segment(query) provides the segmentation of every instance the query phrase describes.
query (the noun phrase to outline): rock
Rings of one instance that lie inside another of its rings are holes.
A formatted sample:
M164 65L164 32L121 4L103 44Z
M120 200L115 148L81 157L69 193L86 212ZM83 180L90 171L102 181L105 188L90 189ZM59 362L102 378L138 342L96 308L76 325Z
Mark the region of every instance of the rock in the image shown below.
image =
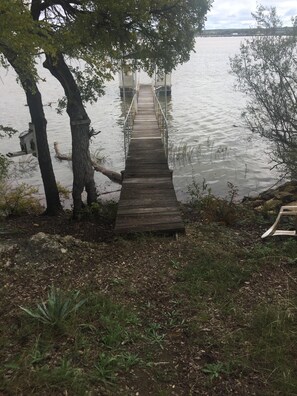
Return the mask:
M290 204L296 201L297 205L297 181L295 180L293 181L287 182L280 186L274 189L269 189L261 193L257 196L251 197L245 197L242 201L243 203L247 203L258 212L263 211L267 213L275 213L282 206Z
M261 205L259 206L254 208L254 210L260 213L264 211L264 209L263 205Z
M276 199L281 201L284 204L294 201L297 197L293 194L291 192L283 191L279 191L275 193L275 197Z
M259 199L259 196L244 196L242 200L243 203L248 202L254 201Z
M40 232L31 237L28 242L29 246L30 248L30 246L34 249L41 249L42 251L46 251L50 253L55 253L60 250L62 246L59 243L54 236Z
M262 192L264 193L259 194L259 198L263 199L263 200L267 201L271 200L274 196L274 190L270 189L269 190Z
M279 210L279 209L282 205L282 201L274 198L272 198L264 203L263 208L266 211L271 212L269 211Z
M253 200L249 202L249 206L252 206L250 207L255 208L263 205L264 203L264 201L260 199L255 199L257 200Z
M289 184L280 186L280 189L279 187L278 191L283 192L283 191L292 193L296 193L297 191L296 186L288 185Z
M87 243L68 235L64 237L61 237L61 241L64 245L70 247L75 246L79 247L78 246L84 245Z

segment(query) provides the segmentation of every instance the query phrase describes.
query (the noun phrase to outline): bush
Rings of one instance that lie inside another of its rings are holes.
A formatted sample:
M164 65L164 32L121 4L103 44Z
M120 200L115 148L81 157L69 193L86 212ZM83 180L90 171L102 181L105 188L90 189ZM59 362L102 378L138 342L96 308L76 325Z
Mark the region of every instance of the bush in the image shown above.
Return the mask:
M237 221L238 217L238 208L236 204L235 205L235 200L238 194L238 188L228 181L228 197L224 198L220 198L213 195L204 178L201 186L195 179L192 184L188 188L188 192L190 196L190 200L189 204L194 210L198 212L202 220L209 222L221 222L228 226L233 225Z
M38 191L38 189L34 187L28 185L24 183L14 186L5 181L0 181L0 216L4 217L13 216L18 216L26 214L41 213L42 207L39 201L35 195Z

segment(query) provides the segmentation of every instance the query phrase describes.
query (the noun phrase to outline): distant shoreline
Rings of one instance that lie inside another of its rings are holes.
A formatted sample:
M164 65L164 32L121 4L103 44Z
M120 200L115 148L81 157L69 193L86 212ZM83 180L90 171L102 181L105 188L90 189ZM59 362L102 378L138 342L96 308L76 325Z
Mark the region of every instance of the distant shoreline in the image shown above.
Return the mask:
M247 36L258 36L267 35L267 33L271 35L293 35L294 31L293 27L283 27L268 31L265 29L258 28L240 29L206 29L201 32L196 36L205 37L226 37Z

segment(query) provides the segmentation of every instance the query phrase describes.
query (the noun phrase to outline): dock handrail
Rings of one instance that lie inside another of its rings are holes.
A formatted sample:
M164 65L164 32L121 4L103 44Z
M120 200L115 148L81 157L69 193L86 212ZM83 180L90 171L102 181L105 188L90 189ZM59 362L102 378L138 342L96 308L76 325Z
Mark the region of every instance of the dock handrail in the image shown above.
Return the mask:
M153 92L154 107L159 129L160 129L163 143L166 157L168 157L168 130L169 130L168 126L168 122L161 105L156 94L155 89L154 90L152 86Z
M125 119L123 125L124 137L124 141L125 159L127 158L129 143L130 143L131 135L133 129L133 125L136 113L137 113L138 92L137 90L134 95L129 108Z

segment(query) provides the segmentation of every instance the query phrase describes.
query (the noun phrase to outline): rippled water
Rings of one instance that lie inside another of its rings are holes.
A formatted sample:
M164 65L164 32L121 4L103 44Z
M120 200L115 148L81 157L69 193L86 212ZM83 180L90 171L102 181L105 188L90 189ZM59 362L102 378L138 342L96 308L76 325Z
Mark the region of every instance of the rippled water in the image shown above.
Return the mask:
M180 66L172 73L172 97L168 104L169 130L170 164L174 171L174 182L179 199L185 199L188 186L194 178L201 183L204 178L215 194L226 195L226 186L228 181L239 187L240 196L251 194L269 187L276 181L278 174L274 171L269 171L272 166L265 152L268 147L266 142L258 138L251 139L251 134L242 124L240 115L245 103L245 98L233 89L234 78L229 74L229 57L235 54L238 50L241 38L198 38L196 44L196 53L193 53L189 62ZM107 166L118 171L124 169L123 133L121 127L123 120L123 104L120 98L117 77L114 81L107 83L105 96L92 106L88 106L88 111L93 127L101 132L92 142L91 151L101 150L101 154L106 158ZM61 152L69 152L71 148L69 121L67 115L58 115L55 111L56 100L63 95L62 89L46 70L41 69L42 76L48 81L39 83L45 104L53 103L45 108L48 125L48 138L52 155L54 158L53 142L58 140ZM28 109L25 105L25 97L21 88L16 84L13 72L0 70L0 124L9 125L21 131L26 130L29 120ZM53 158L54 169L58 181L71 189L72 170L68 163L58 161ZM99 193L117 190L119 187L96 172L96 181ZM1 153L19 150L19 140L16 136L11 139L1 139ZM25 181L37 186L41 185L39 172L35 171L29 176L23 177ZM118 193L105 195L114 198L118 198Z
M184 163L183 158L175 162L175 181L180 198L193 177L201 181L204 177L208 184L216 194L222 195L226 194L226 186L228 181L238 186L240 195L247 195L271 186L277 178L277 173L269 170L272 166L265 152L268 148L267 143L258 138L251 139L251 133L242 125L241 114L245 104L245 98L241 93L233 91L234 77L229 74L229 57L234 55L238 51L241 38L201 38L196 41L196 52L188 63L178 68L173 77L174 82L172 100L172 131L170 137L171 143L175 146L186 144L189 151L194 153L191 163Z

